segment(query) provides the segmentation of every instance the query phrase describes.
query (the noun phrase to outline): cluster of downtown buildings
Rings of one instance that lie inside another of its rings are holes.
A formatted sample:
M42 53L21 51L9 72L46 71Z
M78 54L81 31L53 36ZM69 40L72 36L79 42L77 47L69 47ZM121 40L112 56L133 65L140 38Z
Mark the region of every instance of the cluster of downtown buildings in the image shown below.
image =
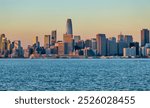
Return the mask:
M44 38L44 46L40 46L40 43L37 35L35 38L34 36L33 45L28 45L27 49L23 49L22 45L21 47L21 42L22 41L18 40L12 42L6 38L5 34L0 35L0 58L66 58L70 57L74 58L97 57L103 58L118 57L120 58L125 57L129 58L130 57L138 58L141 57L150 57L150 34L148 29L145 29L141 30L141 41L140 45L139 42L134 42L133 39L132 35L124 35L120 34L116 40L116 37L107 38L105 34L96 34L95 38L84 40L82 40L80 36L77 36L73 35L72 19L68 19L67 21L66 28L66 32L63 36L63 41L57 41L57 31L53 30L50 35L45 35Z

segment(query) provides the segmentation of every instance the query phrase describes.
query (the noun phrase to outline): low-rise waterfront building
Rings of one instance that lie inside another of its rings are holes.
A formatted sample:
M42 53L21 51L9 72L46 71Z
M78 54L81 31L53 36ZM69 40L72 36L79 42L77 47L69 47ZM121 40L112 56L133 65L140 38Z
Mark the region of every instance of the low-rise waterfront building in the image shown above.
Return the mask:
M131 56L136 57L136 48L134 47L130 48L126 48L122 49L124 50L124 55L123 53L124 57L133 57Z

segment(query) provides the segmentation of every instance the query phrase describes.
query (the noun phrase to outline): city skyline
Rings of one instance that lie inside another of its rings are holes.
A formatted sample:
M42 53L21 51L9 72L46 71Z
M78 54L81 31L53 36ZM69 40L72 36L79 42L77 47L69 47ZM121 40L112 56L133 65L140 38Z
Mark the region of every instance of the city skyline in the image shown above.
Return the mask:
M27 45L27 49L22 47L21 41L20 40L16 40L11 42L6 36L5 34L1 34L0 37L0 57L5 58L25 58L29 58L52 57L54 58L65 57L113 57L117 56L122 57L129 57L127 58L134 57L146 57L150 58L150 37L149 30L147 29L142 29L141 32L141 45L137 42L134 40L132 35L124 35L120 33L117 38L115 37L108 38L105 34L100 33L96 35L96 38L87 39L82 41L81 36L79 36L73 35L73 30L72 19L67 19L66 24L66 32L63 36L63 40L61 41L57 40L57 30L52 30L51 34L49 35L44 35L44 46L41 45L38 36L35 36L31 45Z
M46 47L44 46L50 47L51 45L55 45L56 42L59 41L57 42L62 41L64 41L64 36L65 34L68 38L68 35L70 35L72 39L76 37L77 36L77 37L80 36L80 40L85 40L83 41L89 40L96 39L97 35L101 34L106 36L104 37L107 37L107 39L111 39L115 37L116 38L116 42L120 41L124 41L124 37L125 39L127 35L128 36L132 38L132 42L134 40L134 42L138 42L140 43L139 45L141 46L143 43L144 41L144 47L147 42L148 44L150 40L149 35L150 35L149 30L148 28L144 28L141 30L140 31L140 40L138 41L135 39L133 38L135 37L131 34L123 34L121 31L120 34L112 36L109 36L105 33L100 32L95 35L95 36L88 38L84 38L80 35L75 35L73 33L73 28L72 19L70 18L69 17L66 21L66 31L62 36L60 40L60 38L58 39L59 36L58 35L57 36L58 32L57 30L51 30L49 34L45 34L42 36L40 36L36 35L32 37L32 42L30 38L30 40L31 44L22 44L22 40L21 39L11 40L13 42L14 41L21 41L21 43L24 49L25 49L29 46L27 45L31 45L32 46L36 41L36 44L39 44L41 46ZM7 35L6 33L2 33L1 35ZM48 41L46 43L48 44L46 45L45 46L45 41ZM5 38L9 40L10 40L8 35L7 37L9 38ZM43 39L39 39L39 37L41 38ZM145 32L145 29L147 31ZM46 35L47 39L45 37ZM144 40L143 40L144 38L146 39ZM147 33L148 34L144 34L146 33ZM146 36L146 38L144 37Z
M73 28L74 35L80 35L84 39L93 38L98 33L105 33L107 37L111 37L115 36L117 37L121 32L126 35L133 35L134 40L140 42L140 30L144 28L150 28L149 22L150 16L148 13L150 1L148 0L128 0L124 1L116 0L85 0L80 1L68 0L64 0L60 1L56 0L55 1L49 0L25 0L20 1L16 0L0 0L0 5L1 9L0 11L2 15L0 19L0 34L5 33L10 40L21 40L24 47L29 44L33 44L31 40L36 36L39 36L39 40L43 46L43 36L51 34L51 30L57 30L58 34L58 40L62 40L63 34L66 33L66 29L64 25L66 22L66 18L71 18L73 21Z

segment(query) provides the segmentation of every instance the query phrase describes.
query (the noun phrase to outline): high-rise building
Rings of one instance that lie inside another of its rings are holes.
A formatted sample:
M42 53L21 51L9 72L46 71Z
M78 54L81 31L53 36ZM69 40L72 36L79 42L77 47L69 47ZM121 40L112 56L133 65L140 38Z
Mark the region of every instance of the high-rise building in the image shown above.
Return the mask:
M1 51L6 51L7 49L7 38L5 37L2 38Z
M117 49L117 47L116 38L114 37L110 38L107 40L107 56L116 56L118 54Z
M64 43L62 42L57 42L56 46L58 47L58 54L59 56L63 56L65 53Z
M50 48L50 37L52 36L48 35L45 35L44 38L44 47L45 49Z
M98 34L96 35L97 45L97 54L101 56L106 56L107 55L106 52L106 44L107 42L105 34Z
M55 30L53 30L51 34L50 44L52 45L56 45L55 44L57 41L57 31Z
M15 40L13 43L12 57L18 57L16 58L21 57L23 57L24 56L24 52L22 46L21 45L21 41L19 40Z
M66 34L63 35L64 45L65 49L64 53L68 55L68 54L72 54L74 47L73 33L72 22L72 20L71 19L67 19L67 22L66 27L67 31Z
M33 46L36 46L34 47L39 48L40 47L40 43L38 39L38 36L35 36L33 40Z
M21 46L21 41L19 40L15 40L14 43L14 47L15 49L19 49Z
M96 38L93 38L91 39L92 43L92 49L95 50L97 49L97 43Z
M120 34L119 36L118 34L118 44L117 49L118 47L118 54L119 56L123 56L123 50L124 48L128 48L128 45L126 41L125 42L125 38L124 35Z
M141 30L141 45L142 47L146 45L148 43L150 43L150 39L149 41L150 37L149 30L148 29L145 29Z
M81 37L79 36L74 36L74 42L76 43L80 41L81 39Z
M38 36L35 36L33 39L33 45L37 43L38 43Z
M67 19L67 23L66 26L67 30L66 34L70 34L73 35L73 32L72 21L71 19Z
M65 50L65 54L71 54L73 51L73 45L74 47L73 40L73 35L71 34L64 34L63 37L64 44Z
M85 41L85 47L88 48L92 48L92 40L88 39L86 40Z
M5 34L1 34L0 39L0 53L2 50L2 43L3 45L2 41L4 37L5 39Z
M131 43L133 42L133 38L132 35L125 35L125 41L128 45L129 48L130 44Z
M118 43L118 47L117 45L118 50L118 54L119 56L123 56L123 50L124 48L128 48L128 44L125 42L121 42L123 41L119 42Z
M9 39L7 42L7 49L9 52L10 53L11 53L11 49L12 51L11 46L11 41Z
M120 34L119 36L118 34L118 42L124 42L125 40L125 39L124 35Z
M85 40L79 40L77 43L78 50L79 49L84 49L85 46L84 41Z
M139 46L139 42L134 42L130 43L130 48L133 47L137 48L136 49L136 56L137 56L141 55L139 53L139 48L140 50Z

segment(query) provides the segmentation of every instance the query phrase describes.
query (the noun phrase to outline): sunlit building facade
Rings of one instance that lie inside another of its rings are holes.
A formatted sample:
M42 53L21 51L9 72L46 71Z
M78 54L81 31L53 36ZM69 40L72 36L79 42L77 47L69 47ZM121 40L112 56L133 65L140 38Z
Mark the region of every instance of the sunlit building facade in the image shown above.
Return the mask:
M55 44L57 41L57 31L55 30L53 30L50 37L50 45L55 45Z
M50 37L52 36L48 35L45 35L44 38L44 46L45 50L46 48L50 48Z
M98 34L96 35L97 45L97 54L101 56L106 56L107 54L107 49L106 45L107 45L106 35L104 34Z

